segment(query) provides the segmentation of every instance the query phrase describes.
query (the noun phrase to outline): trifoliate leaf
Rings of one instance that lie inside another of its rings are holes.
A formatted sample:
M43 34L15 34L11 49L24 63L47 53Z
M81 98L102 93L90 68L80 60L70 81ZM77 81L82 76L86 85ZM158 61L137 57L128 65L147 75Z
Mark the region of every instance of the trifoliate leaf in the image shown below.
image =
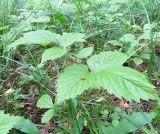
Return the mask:
M54 115L55 114L54 109L51 109L46 112L45 113L42 118L41 122L44 123L48 123Z
M137 71L127 67L117 66L111 66L113 67L108 67L105 69L96 73L95 74L96 84L100 87L102 87L107 90L110 94L114 94L116 97L121 98L123 97L124 98L129 101L133 100L137 102L140 102L140 99L146 100L153 99L151 100L156 100L158 96L157 95L155 90L154 89L155 87L148 82L145 78L145 76Z
M80 64L78 65L72 65L66 68L62 74L60 76L57 81L57 86L56 84L57 90L57 103L63 102L65 100L70 98L74 98L78 95L82 94L85 90L89 89L92 85L93 80L89 72L88 71L87 66L83 65L84 64Z
M42 97L38 100L37 105L37 107L42 108L53 108L53 104L52 100L50 96L46 94L47 95L40 96Z
M92 56L92 57L87 60L87 63L92 72L96 72L105 68L109 66L118 66L123 64L128 58L128 56L122 53L118 52L113 52L110 51L106 52L101 52L100 54Z
M153 85L149 83L145 76L137 71L130 68L121 66L126 60L129 57L119 52L103 52L98 55L95 55L90 58L87 62L91 72L89 72L87 66L86 66L82 64L78 65L74 65L67 67L58 79L57 86L56 84L57 90L57 97L58 103L59 103L67 99L76 97L76 96L81 94L86 90L90 88L94 88L101 89L102 86L102 88L107 90L110 94L114 94L116 97L121 98L125 98L126 100L139 102L141 100L139 99L147 100L151 99L155 101L158 97Z
M40 63L39 67L43 66L44 63L49 60L54 60L63 56L67 51L68 50L56 47L54 47L52 48L46 49L42 55L41 63Z
M85 35L81 33L63 33L63 35L62 36L58 38L59 45L64 48L65 48L71 45L76 42L84 42L85 40L84 39Z
M93 50L93 47L86 47L88 48L84 48L77 53L79 54L76 54L76 57L79 58L85 58L92 54Z
M20 38L17 40L16 40L7 47L8 51L9 50L12 48L14 48L19 45L24 44L37 44L44 45L44 46L52 42L57 43L58 43L57 38L61 35L56 34L46 30L36 30L38 31L33 31L25 33L24 32L24 36Z
M127 134L135 131L147 124L151 123L151 122L156 115L156 114L152 112L152 113L139 112L135 112L131 115L125 116L124 119L121 120L117 127L113 128L110 128L107 132L110 134Z

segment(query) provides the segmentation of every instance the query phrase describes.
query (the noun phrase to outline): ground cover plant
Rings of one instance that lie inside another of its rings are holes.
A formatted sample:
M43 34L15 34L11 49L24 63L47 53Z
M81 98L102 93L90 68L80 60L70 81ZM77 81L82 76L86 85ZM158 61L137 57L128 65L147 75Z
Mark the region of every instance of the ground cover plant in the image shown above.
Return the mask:
M146 1L142 0L0 0L0 134L5 134L9 133L14 134L24 133L33 134L128 134L158 134L160 131L160 101L159 97L160 87L160 17L160 2L157 0L150 0Z

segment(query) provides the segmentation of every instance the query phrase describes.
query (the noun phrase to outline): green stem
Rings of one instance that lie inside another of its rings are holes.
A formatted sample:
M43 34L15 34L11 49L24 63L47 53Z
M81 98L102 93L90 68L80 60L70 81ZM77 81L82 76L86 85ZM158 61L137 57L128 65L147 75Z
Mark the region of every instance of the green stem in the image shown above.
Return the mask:
M69 108L72 118L72 122L75 123L71 125L77 124L76 125L78 129L78 133L81 134L81 133L80 129L79 124L76 118L76 111L74 107L74 104L72 99L71 98L68 102L69 104Z
M153 33L152 29L153 31L150 19L146 8L144 4L144 2L145 1L141 0L142 5L145 12L148 23L150 26L150 30L149 28L150 34L149 32L150 36L150 40L149 44L150 56L149 66L147 71L148 75L148 77L151 77L152 74L154 69L154 63L155 65L154 60L155 45L153 39Z

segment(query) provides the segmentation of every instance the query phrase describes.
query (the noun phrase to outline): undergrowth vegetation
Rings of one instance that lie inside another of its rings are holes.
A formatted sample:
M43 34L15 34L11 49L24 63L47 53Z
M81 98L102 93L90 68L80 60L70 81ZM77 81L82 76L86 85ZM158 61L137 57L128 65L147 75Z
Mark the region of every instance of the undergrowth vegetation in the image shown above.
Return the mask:
M160 0L0 0L0 134L14 133L45 134L51 133L60 134L127 134L131 133L136 134L158 134L160 131L160 101L159 97L160 89Z

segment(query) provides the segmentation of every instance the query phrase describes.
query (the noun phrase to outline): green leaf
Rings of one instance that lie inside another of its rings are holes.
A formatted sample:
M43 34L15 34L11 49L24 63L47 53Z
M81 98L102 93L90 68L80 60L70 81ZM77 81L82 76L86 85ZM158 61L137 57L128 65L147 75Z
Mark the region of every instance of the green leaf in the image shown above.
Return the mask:
M41 98L39 99L37 103L37 107L42 108L53 108L54 105L53 104L52 100L50 96L46 94L46 95L41 96Z
M149 60L150 58L150 54L146 53L143 54L142 55L141 53L140 58Z
M10 116L9 114L4 114L4 112L2 111L0 111L0 134L5 134L9 133L9 129L10 131L16 123L17 120L16 120L14 116Z
M90 88L92 86L92 82L93 82L92 78L89 72L88 71L87 66L83 65L84 64L80 64L78 65L74 65L68 66L60 76L57 81L57 86L56 84L57 90L57 103L63 102L63 101L67 99L76 97L78 95L82 94L85 90Z
M21 131L22 132L30 134L40 134L40 132L36 126L36 125L32 123L29 119L26 119L22 117L16 116L17 120L18 120L14 126L14 128L15 128Z
M125 118L121 120L117 127L110 129L108 131L109 134L127 134L135 131L147 124L151 122L156 115L155 113L147 113L135 112L131 115L128 115L124 117Z
M92 57L87 60L87 63L92 72L96 72L105 68L109 66L118 66L123 64L128 58L128 56L122 53L118 52L113 52L110 51L106 52L101 52L100 54L92 56Z
M54 109L51 109L46 112L45 113L42 118L41 122L44 123L45 123L49 122L54 115L55 114Z
M46 23L50 22L50 17L48 16L42 16L38 18L33 18L29 21L32 23Z
M145 30L141 36L139 36L138 40L144 39L149 40L151 39L151 31L150 30L146 30L146 32Z
M86 66L82 64L78 65L74 65L67 67L58 79L57 86L56 84L57 90L57 97L58 103L70 98L73 98L81 94L86 90L90 88L94 88L101 89L102 86L102 88L107 90L110 94L114 94L116 97L121 98L125 98L125 99L130 101L135 100L136 102L140 102L140 99L147 100L151 99L155 101L158 97L154 86L151 84L149 82L145 77L145 76L137 71L130 68L121 66L127 59L129 57L125 55L125 54L117 52L112 52L108 51L110 52L103 52L98 55L95 55L88 59L87 63L91 71L92 72L89 72L87 66Z
M123 97L124 98L129 101L134 100L137 102L140 102L140 99L146 100L153 99L151 100L156 100L158 96L157 95L155 90L153 89L156 88L147 81L149 80L146 80L145 76L137 71L127 67L117 66L110 66L103 70L96 73L94 73L96 81L96 83L99 88L102 87L107 90L110 94L114 94L116 97L121 98Z
M38 31L33 31L26 33L24 33L24 37L28 39L28 40L33 42L34 43L44 45L46 45L52 42L57 43L57 38L61 35L53 33L47 30L36 30Z
M123 47L123 43L120 41L115 40L111 40L107 42L107 44L111 44L115 46L118 46Z
M160 32L155 32L154 37L153 36L154 41L160 42Z
M38 31L33 31L25 33L24 33L23 37L22 37L10 44L7 48L9 51L12 48L14 48L19 45L24 44L39 44L43 46L45 46L52 42L58 44L62 47L65 48L71 45L76 42L82 42L86 41L84 39L85 35L81 33L63 33L63 35L62 36L58 34L53 33L47 30L36 30Z
M40 62L39 67L43 66L44 63L49 60L54 60L63 56L67 51L66 49L58 48L59 47L56 47L52 48L46 49L42 55L41 64Z
M48 44L52 42L57 43L58 43L57 37L58 38L61 36L59 35L46 30L36 30L38 31L33 31L25 33L24 33L23 37L22 37L10 44L7 48L7 49L11 50L9 49L14 48L18 46L18 45L25 44L38 44L46 46Z
M88 48L84 48L77 53L79 54L76 54L76 57L79 58L85 58L92 54L93 50L93 47L86 47Z
M18 45L25 44L32 44L33 42L24 37L22 37L16 40L7 47L8 51L9 50L12 48L14 48L18 46Z
M143 59L136 57L134 58L133 59L134 63L137 65L142 64L143 63Z
M137 41L133 41L133 42L129 44L126 48L128 47L126 54L130 56L130 57L134 55L137 50L137 47L139 47L139 43Z
M31 134L40 134L40 133L36 126L29 120L19 116L11 116L8 114L4 114L4 112L2 111L0 111L0 134L5 134L9 133L9 129L10 130L13 128L19 129L20 131Z
M145 24L143 28L143 32L144 31L150 30L155 27L154 26L153 24Z
M114 4L118 4L127 3L129 1L125 0L111 0L113 1L109 1L109 3Z
M107 117L109 113L109 111L108 110L105 110L100 112L101 113L103 117Z
M144 134L158 134L158 131L154 130L153 131L151 130L146 129L148 128L143 128Z
M65 48L71 45L76 42L84 42L85 40L84 39L85 35L81 33L63 33L63 35L62 36L58 38L59 45L64 48Z
M135 35L129 33L129 34L122 35L124 36L119 39L119 40L126 43L130 43L135 41L136 39Z

